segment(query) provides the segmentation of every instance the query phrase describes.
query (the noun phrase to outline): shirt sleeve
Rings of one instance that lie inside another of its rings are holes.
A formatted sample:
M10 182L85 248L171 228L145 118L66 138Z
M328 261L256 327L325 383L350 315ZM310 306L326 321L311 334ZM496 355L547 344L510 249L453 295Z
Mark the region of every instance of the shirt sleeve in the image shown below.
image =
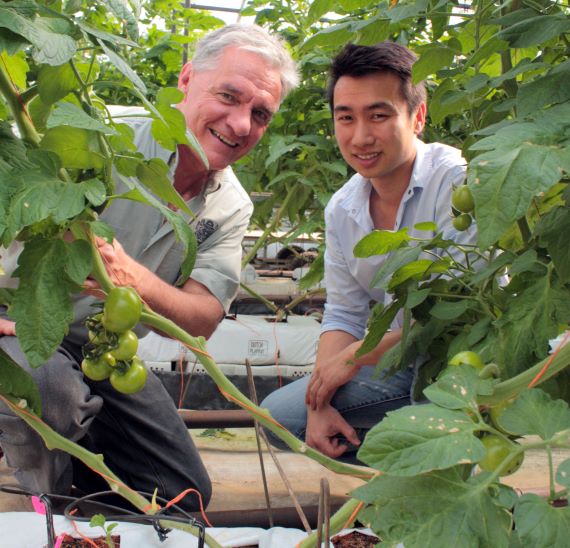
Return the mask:
M226 312L227 312L239 288L242 253L242 241L248 226L253 209L253 205L249 202L236 213L228 227L221 227L217 236L208 238L206 246L199 248L194 268L190 277L203 284L220 302Z
M327 294L324 313L321 328L321 332L340 330L348 333L361 340L364 336L367 320L369 313L370 296L362 287L354 276L350 272L338 239L338 231L331 213L328 209L325 213L326 229L325 274L325 285Z

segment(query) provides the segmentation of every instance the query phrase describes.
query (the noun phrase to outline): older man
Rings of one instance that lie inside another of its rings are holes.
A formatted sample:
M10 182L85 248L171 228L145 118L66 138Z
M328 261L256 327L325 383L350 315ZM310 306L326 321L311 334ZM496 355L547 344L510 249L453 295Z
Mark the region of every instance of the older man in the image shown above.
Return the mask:
M115 200L101 217L114 228L116 238L111 244L101 239L98 247L115 284L134 287L147 304L194 335L211 336L239 287L241 244L252 210L252 203L229 166L250 151L262 137L282 100L298 81L296 66L281 41L257 26L236 24L213 31L198 43L193 59L181 69L178 88L185 94L178 107L209 161L207 167L188 146L179 146L174 154L161 147L152 136L150 118L130 115L121 120L132 128L137 149L147 158L159 157L169 164L172 183L194 214L193 222L198 241L197 261L190 279L180 286L176 285L184 252L160 211L131 200ZM0 323L0 347L32 373L40 389L43 403L43 420L61 434L95 452L103 454L107 465L130 487L150 493L157 489L159 495L169 499L190 488L195 491L180 504L189 509L198 509L200 500L206 506L212 493L209 477L174 405L158 379L150 373L144 390L128 397L113 390L108 382L91 382L80 373L81 347L86 341L85 317L91 312L92 297L83 296L76 301L76 318L59 350L44 366L32 371L28 366L8 317ZM20 483L33 492L67 493L73 484L87 493L104 488L102 480L63 452L47 450L38 435L7 410L0 411L0 444ZM97 289L95 281L87 281L87 289ZM118 189L126 183L116 174Z

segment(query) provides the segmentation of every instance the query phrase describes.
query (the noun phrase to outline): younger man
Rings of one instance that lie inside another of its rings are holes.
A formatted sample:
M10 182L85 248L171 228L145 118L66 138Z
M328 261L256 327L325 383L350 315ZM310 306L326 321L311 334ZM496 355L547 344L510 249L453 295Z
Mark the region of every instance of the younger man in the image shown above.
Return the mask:
M357 172L332 198L325 211L326 231L325 276L327 299L315 367L311 377L299 380L271 394L261 405L269 409L273 417L309 445L331 457L352 459L361 439L357 431L364 433L382 419L387 412L409 404L413 370L402 371L389 378L373 378L374 367L385 352L400 340L402 321L397 317L389 331L373 351L356 359L355 354L362 343L372 300L390 303L391 297L379 288L371 288L371 281L387 257L354 258L353 250L356 243L373 230L398 230L407 226L410 235L415 235L414 224L433 220L444 237L466 242L474 239L473 231L459 234L453 229L450 214L450 198L453 186L461 184L464 178L465 163L459 150L440 143L426 144L418 139L426 122L426 93L423 83L412 85L411 72L416 56L407 48L394 42L384 42L373 46L347 45L334 60L331 69L328 96L334 120L335 135L343 158ZM417 236L427 237L425 230Z

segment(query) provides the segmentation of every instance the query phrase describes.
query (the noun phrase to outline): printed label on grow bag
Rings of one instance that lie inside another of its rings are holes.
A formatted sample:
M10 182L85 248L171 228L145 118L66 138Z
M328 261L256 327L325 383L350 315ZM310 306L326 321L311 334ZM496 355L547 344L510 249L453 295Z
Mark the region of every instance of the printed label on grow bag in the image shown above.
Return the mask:
M254 340L250 339L248 342L248 356L252 358L261 357L267 357L269 353L269 341L265 340Z

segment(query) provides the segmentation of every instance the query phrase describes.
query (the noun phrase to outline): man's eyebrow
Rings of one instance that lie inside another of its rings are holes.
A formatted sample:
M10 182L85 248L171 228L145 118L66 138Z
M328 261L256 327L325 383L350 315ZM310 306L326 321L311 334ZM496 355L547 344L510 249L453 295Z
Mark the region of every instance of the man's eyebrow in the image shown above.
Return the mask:
M220 86L220 90L227 92L239 97L243 95L243 91L237 88L231 83L222 83ZM256 109L262 111L270 117L274 116L276 111L264 105L260 106Z
M395 110L393 104L389 102L383 101L380 101L373 103L364 107L364 110L370 111L380 109L386 109L391 111ZM334 106L334 112L349 112L354 110L353 108L347 105L341 105L343 104Z

